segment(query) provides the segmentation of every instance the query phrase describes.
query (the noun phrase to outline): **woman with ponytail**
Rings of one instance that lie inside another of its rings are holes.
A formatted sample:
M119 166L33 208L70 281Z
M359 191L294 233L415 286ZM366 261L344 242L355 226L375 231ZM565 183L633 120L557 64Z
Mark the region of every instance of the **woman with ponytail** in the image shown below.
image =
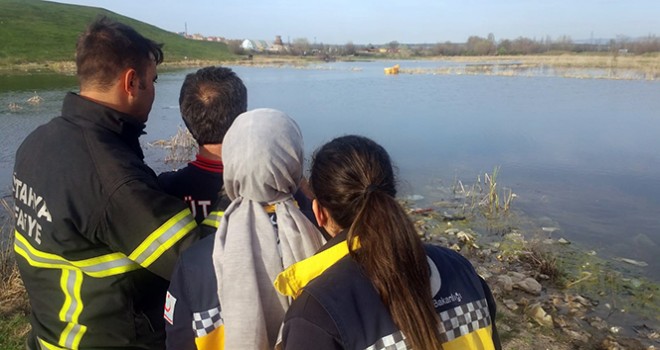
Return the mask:
M407 214L396 200L395 178L389 155L382 147L370 139L359 136L344 136L335 139L320 148L314 155L309 183L315 197L312 206L318 223L333 237L317 254L290 267L278 276L274 285L279 292L295 299L285 317L280 347L290 349L501 349L495 325L495 305L489 288L466 259L449 249L423 244Z

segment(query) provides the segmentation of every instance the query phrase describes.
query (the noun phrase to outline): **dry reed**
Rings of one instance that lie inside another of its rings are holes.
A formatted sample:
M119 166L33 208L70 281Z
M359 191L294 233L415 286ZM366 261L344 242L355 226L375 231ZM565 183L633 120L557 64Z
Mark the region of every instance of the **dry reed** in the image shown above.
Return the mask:
M19 313L27 315L30 309L26 291L18 270L13 251L13 243L14 239L13 232L14 223L12 207L7 199L3 198L0 201L3 212L0 216L3 221L0 227L0 316L8 316Z
M639 56L629 55L598 54L586 55L565 54L561 55L503 56L443 57L436 58L436 60L464 63L465 65L450 67L426 68L412 68L406 67L401 69L401 74L461 75L523 76L543 76L547 75L579 79L641 80L648 80L652 81L660 79L660 55L643 55Z
M498 188L497 181L497 177L499 173L499 167L495 167L492 174L484 173L483 182L482 184L481 175L477 175L477 180L473 185L466 188L462 181L456 180L453 190L454 193L464 196L467 200L465 205L469 205L471 210L476 207L483 208L485 214L491 217L501 214L507 214L511 209L512 202L518 196L509 188Z
M165 163L183 163L192 160L198 151L198 146L192 135L190 133L186 127L178 127L177 133L168 140L158 140L149 144L151 147L159 147L167 149L168 152L164 159Z

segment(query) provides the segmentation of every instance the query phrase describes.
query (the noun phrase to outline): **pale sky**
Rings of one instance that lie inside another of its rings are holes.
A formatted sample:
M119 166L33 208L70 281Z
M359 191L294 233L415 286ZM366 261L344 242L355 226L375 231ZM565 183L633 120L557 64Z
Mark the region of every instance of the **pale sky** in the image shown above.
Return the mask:
M222 0L62 0L57 2L99 7L148 23L172 32L183 32L187 28L189 34L198 33L208 36L220 36L232 39L250 39L273 40L276 35L281 35L284 41L306 37L311 43L344 44L350 41L356 44L384 44L395 40L401 43L465 42L470 35L485 37L492 32L496 39L514 39L521 36L539 39L549 36L554 39L566 35L577 41L593 38L639 37L660 34L660 0L401 0L396 2L378 0L328 0L324 1L304 0Z

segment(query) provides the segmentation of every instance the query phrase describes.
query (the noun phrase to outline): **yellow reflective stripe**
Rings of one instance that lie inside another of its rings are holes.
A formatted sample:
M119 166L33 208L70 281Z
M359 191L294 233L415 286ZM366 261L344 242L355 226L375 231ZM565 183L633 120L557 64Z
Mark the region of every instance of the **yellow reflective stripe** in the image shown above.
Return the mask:
M210 226L216 228L218 228L220 224L220 220L224 214L224 211L211 211L205 218L202 222L203 225ZM270 214L275 213L276 209L275 204L270 204L263 206L263 207L266 212ZM294 200L294 206L299 207L298 203Z
M196 223L190 209L185 209L167 221L152 233L127 257L136 262L145 268L149 266L167 250L177 242L184 236L196 227Z
M59 318L60 320L65 322L72 317L67 317L67 313L73 313L69 311L72 303L72 299L71 295L72 293L68 287L68 280L70 276L69 270L62 270L62 273L60 281L60 287L64 293L65 299L64 303L61 310L60 309Z
M57 255L40 251L31 246L27 239L17 231L15 231L15 241L14 248L17 253L25 258L31 266L37 267L58 269L79 270L92 277L105 277L120 274L140 268L140 266L121 253L113 253L87 259L76 261L70 261Z
M82 338L87 329L87 327L79 323L79 318L83 310L84 305L82 301L81 288L82 290L83 274L80 272L76 272L77 274L76 282L74 286L74 300L78 300L77 306L75 309L72 320L74 324L76 324L79 329L74 329L74 335L72 340L72 344L74 349L78 348Z
M49 262L45 262L37 260L32 258L33 257L21 244L22 242L18 240L15 240L14 249L16 253L24 257L28 262L31 266L58 269L75 269L75 267L68 263L64 261L60 261L56 259L52 259L53 261ZM16 238L20 237L18 234Z
M443 349L448 350L474 349L477 350L493 350L495 349L492 337L492 325L482 328L442 344Z
M38 337L37 339L42 350L67 350L67 349L59 347L49 343Z
M209 333L208 335L200 337L195 337L195 345L198 350L221 350L225 349L224 344L225 337L224 325L220 325L220 326Z
M275 288L280 294L291 297L295 299L299 296L303 289L309 282L323 273L323 272L349 253L348 245L347 241L343 241L304 260L298 262L290 266L278 275L273 283ZM355 237L353 245L354 250L359 248L359 240Z
M106 277L131 271L143 267L148 267L166 251L188 233L197 226L189 209L185 209L167 221L145 239L128 257L121 253L112 253L97 257L76 261L70 261L57 255L40 251L34 248L25 237L15 230L15 241L14 248L17 253L25 258L31 266L46 268L74 270L79 270L93 277Z
M220 224L220 221L223 215L224 215L224 211L212 211L202 222L202 224L208 226L216 228L218 228Z
M77 349L83 336L87 329L86 326L79 324L79 317L83 309L83 305L81 295L81 290L83 278L83 273L80 271L63 270L60 285L65 296L65 301L59 315L60 321L67 323L66 327L61 334L58 343L61 346L72 349Z

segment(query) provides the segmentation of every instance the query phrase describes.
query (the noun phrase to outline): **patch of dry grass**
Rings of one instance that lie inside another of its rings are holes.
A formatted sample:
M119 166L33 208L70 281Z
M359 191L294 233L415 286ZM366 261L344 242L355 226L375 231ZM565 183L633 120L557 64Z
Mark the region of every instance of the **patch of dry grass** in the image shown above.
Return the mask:
M0 348L9 350L20 349L24 348L25 339L31 328L27 316L30 311L29 300L14 257L13 246L14 237L13 234L14 223L12 206L7 199L3 198L0 201L0 235Z
M4 317L19 314L27 315L30 309L26 291L22 280L14 257L13 246L13 233L14 222L10 204L4 197L0 201L3 221L0 227L0 316Z
M14 261L7 263L3 260L2 265L8 264L8 268L3 267L2 276L2 280L0 283L0 316L4 317L16 314L21 314L25 315L29 314L30 307L25 288L16 265Z
M579 68L610 68L614 60L619 68L627 68L631 69L644 68L660 68L660 54L636 55L613 55L610 53L603 53L601 54L566 54L532 55L496 56L445 56L433 58L439 60L457 62L475 63L482 62L517 62L525 65L534 66L545 65L554 67Z
M566 273L560 265L557 254L543 248L539 243L535 245L531 245L527 251L521 252L519 259L523 262L529 264L533 269L539 273L547 276L551 281L560 286L564 283Z
M433 69L423 68L404 68L400 71L405 74L469 75L524 76L533 76L541 74L549 74L566 78L593 79L660 80L660 54L634 55L623 55L608 53L591 53L585 54L524 55L518 56L480 56L438 57L432 59L437 60L465 63L465 66L451 67L441 67Z

